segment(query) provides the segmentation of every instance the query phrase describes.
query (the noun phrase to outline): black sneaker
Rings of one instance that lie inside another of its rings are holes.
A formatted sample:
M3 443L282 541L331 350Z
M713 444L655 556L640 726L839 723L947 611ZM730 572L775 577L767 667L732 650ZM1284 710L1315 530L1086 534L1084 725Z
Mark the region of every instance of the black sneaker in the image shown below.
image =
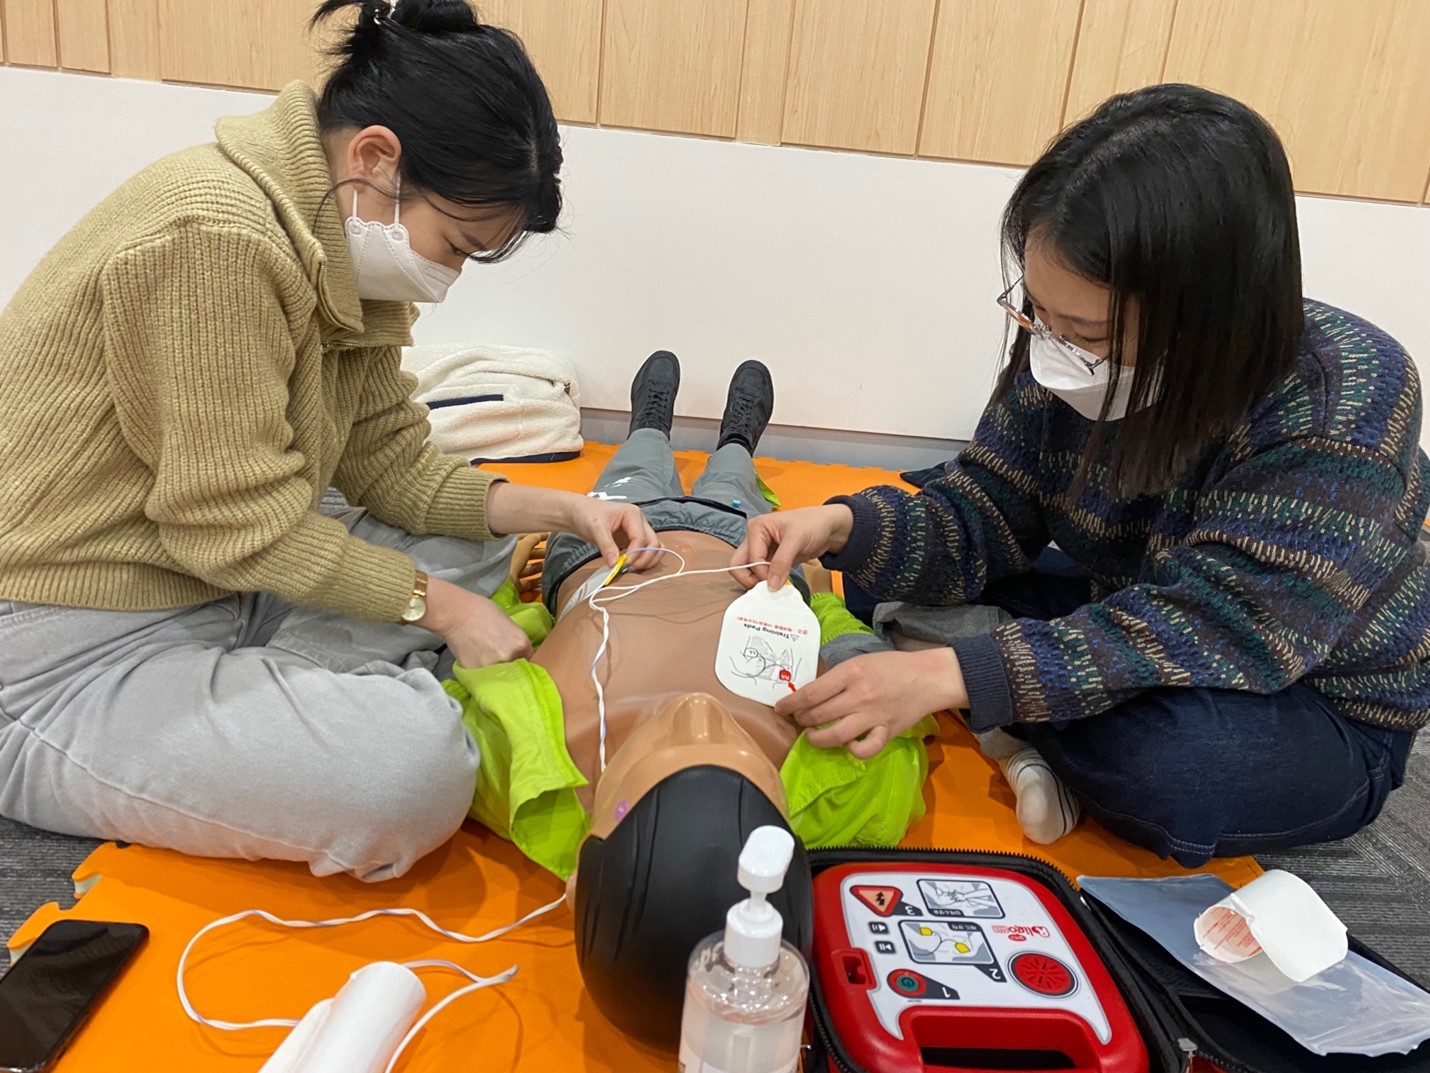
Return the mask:
M772 378L768 368L758 360L749 360L739 366L732 377L720 428L717 449L731 443L738 443L753 453L771 418L774 399Z
M669 351L657 351L646 360L632 381L631 396L632 412L628 435L638 430L648 428L656 429L668 437L672 428L674 403L680 382L680 368L678 358Z

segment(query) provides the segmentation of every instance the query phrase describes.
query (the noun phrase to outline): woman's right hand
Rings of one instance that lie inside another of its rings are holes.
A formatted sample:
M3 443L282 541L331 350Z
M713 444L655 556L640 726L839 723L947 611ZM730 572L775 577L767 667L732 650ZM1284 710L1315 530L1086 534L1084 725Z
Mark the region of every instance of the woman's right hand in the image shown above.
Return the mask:
M853 527L853 513L848 506L834 504L763 515L750 520L746 537L732 558L733 576L748 589L753 587L760 581L767 581L772 589L783 588L795 563L842 551ZM768 566L754 565L767 560Z
M429 578L427 599L427 615L416 624L442 636L461 666L471 669L532 657L533 648L526 634L491 600L437 578Z

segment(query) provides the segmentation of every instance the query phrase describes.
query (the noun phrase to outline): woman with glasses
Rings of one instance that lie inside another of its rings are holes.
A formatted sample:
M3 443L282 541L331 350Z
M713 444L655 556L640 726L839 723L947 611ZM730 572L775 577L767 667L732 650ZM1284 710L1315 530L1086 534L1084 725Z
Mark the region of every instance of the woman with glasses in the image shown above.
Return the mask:
M879 612L934 646L856 656L779 705L819 745L843 744L867 757L932 708L958 709L1014 783L1025 833L1041 842L1059 837L1084 808L1114 832L1183 863L1345 837L1372 821L1401 779L1414 735L1430 716L1430 572L1419 536L1430 502L1416 367L1395 340L1361 318L1303 296L1295 204L1287 158L1273 130L1245 105L1200 88L1167 84L1116 97L1060 136L1020 181L1003 215L1002 237L1012 285L999 298L1014 331L1009 359L970 445L916 494L886 487L755 520L734 561L750 565L744 583L782 584L792 564L815 555L878 600L906 604ZM1077 569L1045 573L1051 544Z

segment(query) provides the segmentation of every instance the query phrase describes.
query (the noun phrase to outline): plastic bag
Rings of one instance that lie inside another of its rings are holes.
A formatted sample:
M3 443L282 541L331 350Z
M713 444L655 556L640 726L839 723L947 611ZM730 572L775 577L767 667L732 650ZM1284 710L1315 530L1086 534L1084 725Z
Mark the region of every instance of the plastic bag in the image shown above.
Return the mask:
M1161 879L1079 878L1080 887L1159 943L1169 954L1196 975L1278 1026L1315 1054L1348 1053L1370 1056L1409 1052L1430 1037L1430 995L1412 983L1353 952L1339 962L1299 984L1284 976L1263 953L1235 964L1220 961L1200 950L1192 928L1196 917L1234 890L1218 877L1204 874Z

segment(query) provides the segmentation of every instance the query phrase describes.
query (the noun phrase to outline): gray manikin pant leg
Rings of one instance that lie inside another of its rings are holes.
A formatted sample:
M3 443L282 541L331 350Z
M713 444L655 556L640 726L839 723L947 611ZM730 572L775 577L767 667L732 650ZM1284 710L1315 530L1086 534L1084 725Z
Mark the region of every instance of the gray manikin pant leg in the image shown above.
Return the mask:
M52 830L171 848L194 855L303 861L318 875L347 872L368 880L398 876L455 832L471 803L479 757L456 704L423 666L434 660L435 636L409 627L366 624L325 612L291 611L275 599L248 594L187 608L147 612L118 612L0 603L0 815ZM421 567L482 592L492 592L505 575L510 541L480 545L438 537L413 537L359 514L345 519L360 537L406 550Z
M668 438L655 429L641 429L631 434L603 469L596 482L595 492L637 503L682 497L684 493ZM543 596L549 607L554 599L554 590L571 571L598 554L595 547L574 534L559 533L552 536L547 552L543 574Z
M747 520L773 512L774 508L765 498L750 452L739 444L727 444L712 455L705 470L693 485L692 495L704 500L728 504L742 513ZM809 591L802 566L797 564L791 574L792 581L808 601ZM737 545L744 539L745 532L733 533L717 518L722 530L707 529ZM711 508L702 507L709 514L719 514Z
M670 443L665 435L655 429L640 429L630 435L605 466L597 480L593 491L637 503L684 495Z
M668 439L655 430L639 430L623 445L599 477L596 490L642 503L647 519L657 531L688 530L712 535L734 547L744 539L748 518L770 512L771 508L762 496L749 452L737 445L728 445L714 454L691 494L715 503L741 504L729 511L703 503L685 501ZM561 610L554 606L556 590L570 573L599 554L593 546L572 534L554 535L545 560L542 582L543 599L553 612ZM791 577L803 594L808 595L802 571L797 569Z
M749 519L771 512L774 507L764 499L750 453L739 444L729 444L712 454L705 470L693 485L691 495L698 498L729 505L740 511Z

